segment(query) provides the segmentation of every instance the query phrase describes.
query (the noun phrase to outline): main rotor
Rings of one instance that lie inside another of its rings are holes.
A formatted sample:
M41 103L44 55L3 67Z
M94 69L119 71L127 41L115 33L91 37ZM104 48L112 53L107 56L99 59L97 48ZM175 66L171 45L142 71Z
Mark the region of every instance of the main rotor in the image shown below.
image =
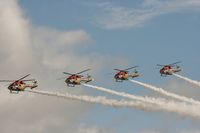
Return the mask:
M31 79L23 80L27 77L31 75L29 74L27 74L27 75L19 79L15 80L0 80L0 82L12 82L25 81L35 81L35 79Z
M83 77L81 74L90 70L92 69L87 69L80 72L76 73L72 74L74 73L63 72L63 74L74 76L75 75Z
M126 69L120 70L122 69L114 69L114 70L122 72L129 72L127 71L138 67L140 66L134 66Z

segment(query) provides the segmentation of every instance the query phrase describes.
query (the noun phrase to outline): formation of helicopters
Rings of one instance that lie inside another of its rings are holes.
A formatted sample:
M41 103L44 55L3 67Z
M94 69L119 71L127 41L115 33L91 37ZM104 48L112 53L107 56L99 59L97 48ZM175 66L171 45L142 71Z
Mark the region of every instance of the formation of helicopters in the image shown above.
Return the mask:
M8 85L8 90L10 90L10 93L16 92L14 93L19 93L19 91L23 91L27 88L33 89L37 87L38 87L37 81L34 79L24 79L31 75L29 74L17 80L0 80L0 82L10 82L9 87ZM65 83L66 83L68 87L74 87L77 85L81 85L81 83L88 83L94 80L91 75L84 76L80 74L87 72L91 69L87 69L80 72L72 74L73 73L64 72L62 73L68 75L68 76L63 78L65 78ZM120 70L122 69L113 69L118 72L116 74L115 72L114 78L116 82L122 82L129 79L130 78L135 78L140 76L140 75L136 69L139 66L135 66L126 69ZM160 70L160 73L162 77L164 76L171 75L174 73L180 72L181 70L180 66L177 65L182 62L179 62L181 61L173 63L172 64L164 65L157 64L157 66L162 67ZM134 72L130 73L129 70L133 69L135 68ZM27 82L29 83L26 83ZM31 82L33 83L30 83Z

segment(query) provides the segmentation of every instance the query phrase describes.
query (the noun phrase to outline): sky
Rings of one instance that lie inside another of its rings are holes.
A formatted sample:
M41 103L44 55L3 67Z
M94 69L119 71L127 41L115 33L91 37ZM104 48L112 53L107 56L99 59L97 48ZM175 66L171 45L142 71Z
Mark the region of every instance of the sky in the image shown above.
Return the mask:
M124 69L128 67L138 65L138 71L143 74L137 80L158 86L175 93L200 100L200 90L199 88L177 78L172 76L164 78L160 77L159 70L155 64L169 64L178 61L182 61L181 65L183 70L180 74L196 80L200 80L199 66L200 48L200 0L134 0L84 0L86 1L77 0L0 0L0 62L1 66L0 73L0 79L16 79L25 75L31 72L31 78L36 78L39 83L38 90L43 90L65 92L69 92L73 94L99 96L105 96L109 98L121 99L121 97L114 96L85 87L79 86L72 88L67 87L63 80L58 81L57 78L63 77L62 71L73 72L77 72L89 68L93 69L89 73L93 75L95 80L92 84L105 87L114 90L143 96L164 97L142 87L129 82L115 83L112 76L107 73L113 73L114 68ZM174 113L164 112L150 112L137 109L107 107L99 104L91 104L31 94L25 92L18 95L11 95L4 84L0 84L1 88L0 93L1 97L0 104L0 132L5 133L13 132L18 133L26 132L33 133L52 133L56 132L83 133L175 133L195 133L200 132L200 120L181 116Z

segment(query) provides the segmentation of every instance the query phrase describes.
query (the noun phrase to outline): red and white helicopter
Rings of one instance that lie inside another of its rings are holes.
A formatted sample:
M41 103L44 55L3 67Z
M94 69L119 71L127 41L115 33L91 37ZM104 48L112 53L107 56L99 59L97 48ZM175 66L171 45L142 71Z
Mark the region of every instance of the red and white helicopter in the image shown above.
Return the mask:
M118 71L115 75L114 77L116 81L117 82L121 82L125 80L129 80L127 79L132 78L139 77L140 75L136 69L135 70L133 73L129 73L128 69L129 70L137 67L139 66L133 66L135 67L131 67L123 70L117 69L113 69L117 71Z
M173 64L163 65L157 64L157 66L163 67L160 69L160 73L162 77L164 74L165 78L167 75L173 75L171 74L179 72L183 69L180 68L180 66L176 65L182 62L180 60L179 62L171 63Z
M8 88L10 91L10 93L14 93L12 92L14 91L18 93L20 92L18 91L23 91L27 88L28 88L32 89L37 87L38 85L36 80L35 79L31 79L25 80L26 77L30 76L30 74L27 75L17 80L0 80L0 82L11 82L13 83L9 84ZM28 84L24 82L31 82L34 84Z
M75 87L75 85L81 85L82 81L84 83L87 83L93 81L93 78L89 75L87 75L87 77L82 76L84 75L79 75L81 74L90 70L91 69L87 69L85 70L84 70L80 72L73 74L65 72L62 73L69 75L70 75L65 81L68 87Z

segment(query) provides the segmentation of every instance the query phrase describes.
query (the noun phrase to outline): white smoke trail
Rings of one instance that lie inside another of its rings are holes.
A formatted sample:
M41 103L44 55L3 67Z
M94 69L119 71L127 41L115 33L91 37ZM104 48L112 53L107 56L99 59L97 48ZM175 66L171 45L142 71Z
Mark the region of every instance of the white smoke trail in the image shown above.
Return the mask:
M145 83L134 80L128 80L139 85L143 86L159 93L173 98L186 102L188 102L192 104L200 105L200 102L195 100L194 99L183 96L178 95L164 90L164 89L153 86Z
M151 104L158 104L159 102L162 103L167 102L163 99L157 99L149 97L145 97L137 96L123 92L119 92L112 90L101 87L88 84L81 84L87 87L93 88L97 90L105 92L110 94L119 96L127 98L134 100L138 100L143 102L147 102Z
M36 90L25 90L32 93L33 93L49 96L53 96L62 98L72 100L76 100L84 102L95 103L99 103L99 104L111 106L116 107L133 107L145 110L155 110L154 107L148 104L143 103L139 101L133 101L135 102L131 101L130 102L128 101L122 100L118 101L113 99L108 99L104 97L100 96L96 97L88 96L83 96L73 95L69 93L62 94L57 92L40 91Z
M183 109L183 111L185 107L190 106L194 109L189 110L191 111L194 111L194 113L200 113L200 112L197 112L200 110L200 106L190 105L189 105L185 103L176 102L172 101L167 101L164 99L148 97L134 96L136 95L128 94L123 92L119 92L111 90L105 88L92 85L86 84L82 84L85 86L97 89L98 90L106 92L112 94L128 98L130 99L142 101L142 102L147 103L152 105L156 105L154 106L157 107L161 108L165 110L171 111L172 110L177 111ZM183 106L181 109L181 105L183 105Z
M188 78L174 73L173 75L186 81L193 84L194 85L198 86L199 88L200 86L200 82L198 81L193 80Z
M176 103L166 103L165 105L161 106L157 106L138 101L130 101L120 100L120 101L112 99L106 99L108 98L97 96L99 97L84 96L80 96L69 94L70 93L63 94L56 92L52 92L33 90L26 90L26 91L43 95L52 96L63 98L71 100L76 100L84 102L93 103L95 104L96 103L109 106L116 107L124 107L141 109L147 111L166 111L176 113L180 115L193 117L196 118L200 119L200 111L195 108L196 107L189 105L184 104L186 103L179 103L179 105L178 107Z

